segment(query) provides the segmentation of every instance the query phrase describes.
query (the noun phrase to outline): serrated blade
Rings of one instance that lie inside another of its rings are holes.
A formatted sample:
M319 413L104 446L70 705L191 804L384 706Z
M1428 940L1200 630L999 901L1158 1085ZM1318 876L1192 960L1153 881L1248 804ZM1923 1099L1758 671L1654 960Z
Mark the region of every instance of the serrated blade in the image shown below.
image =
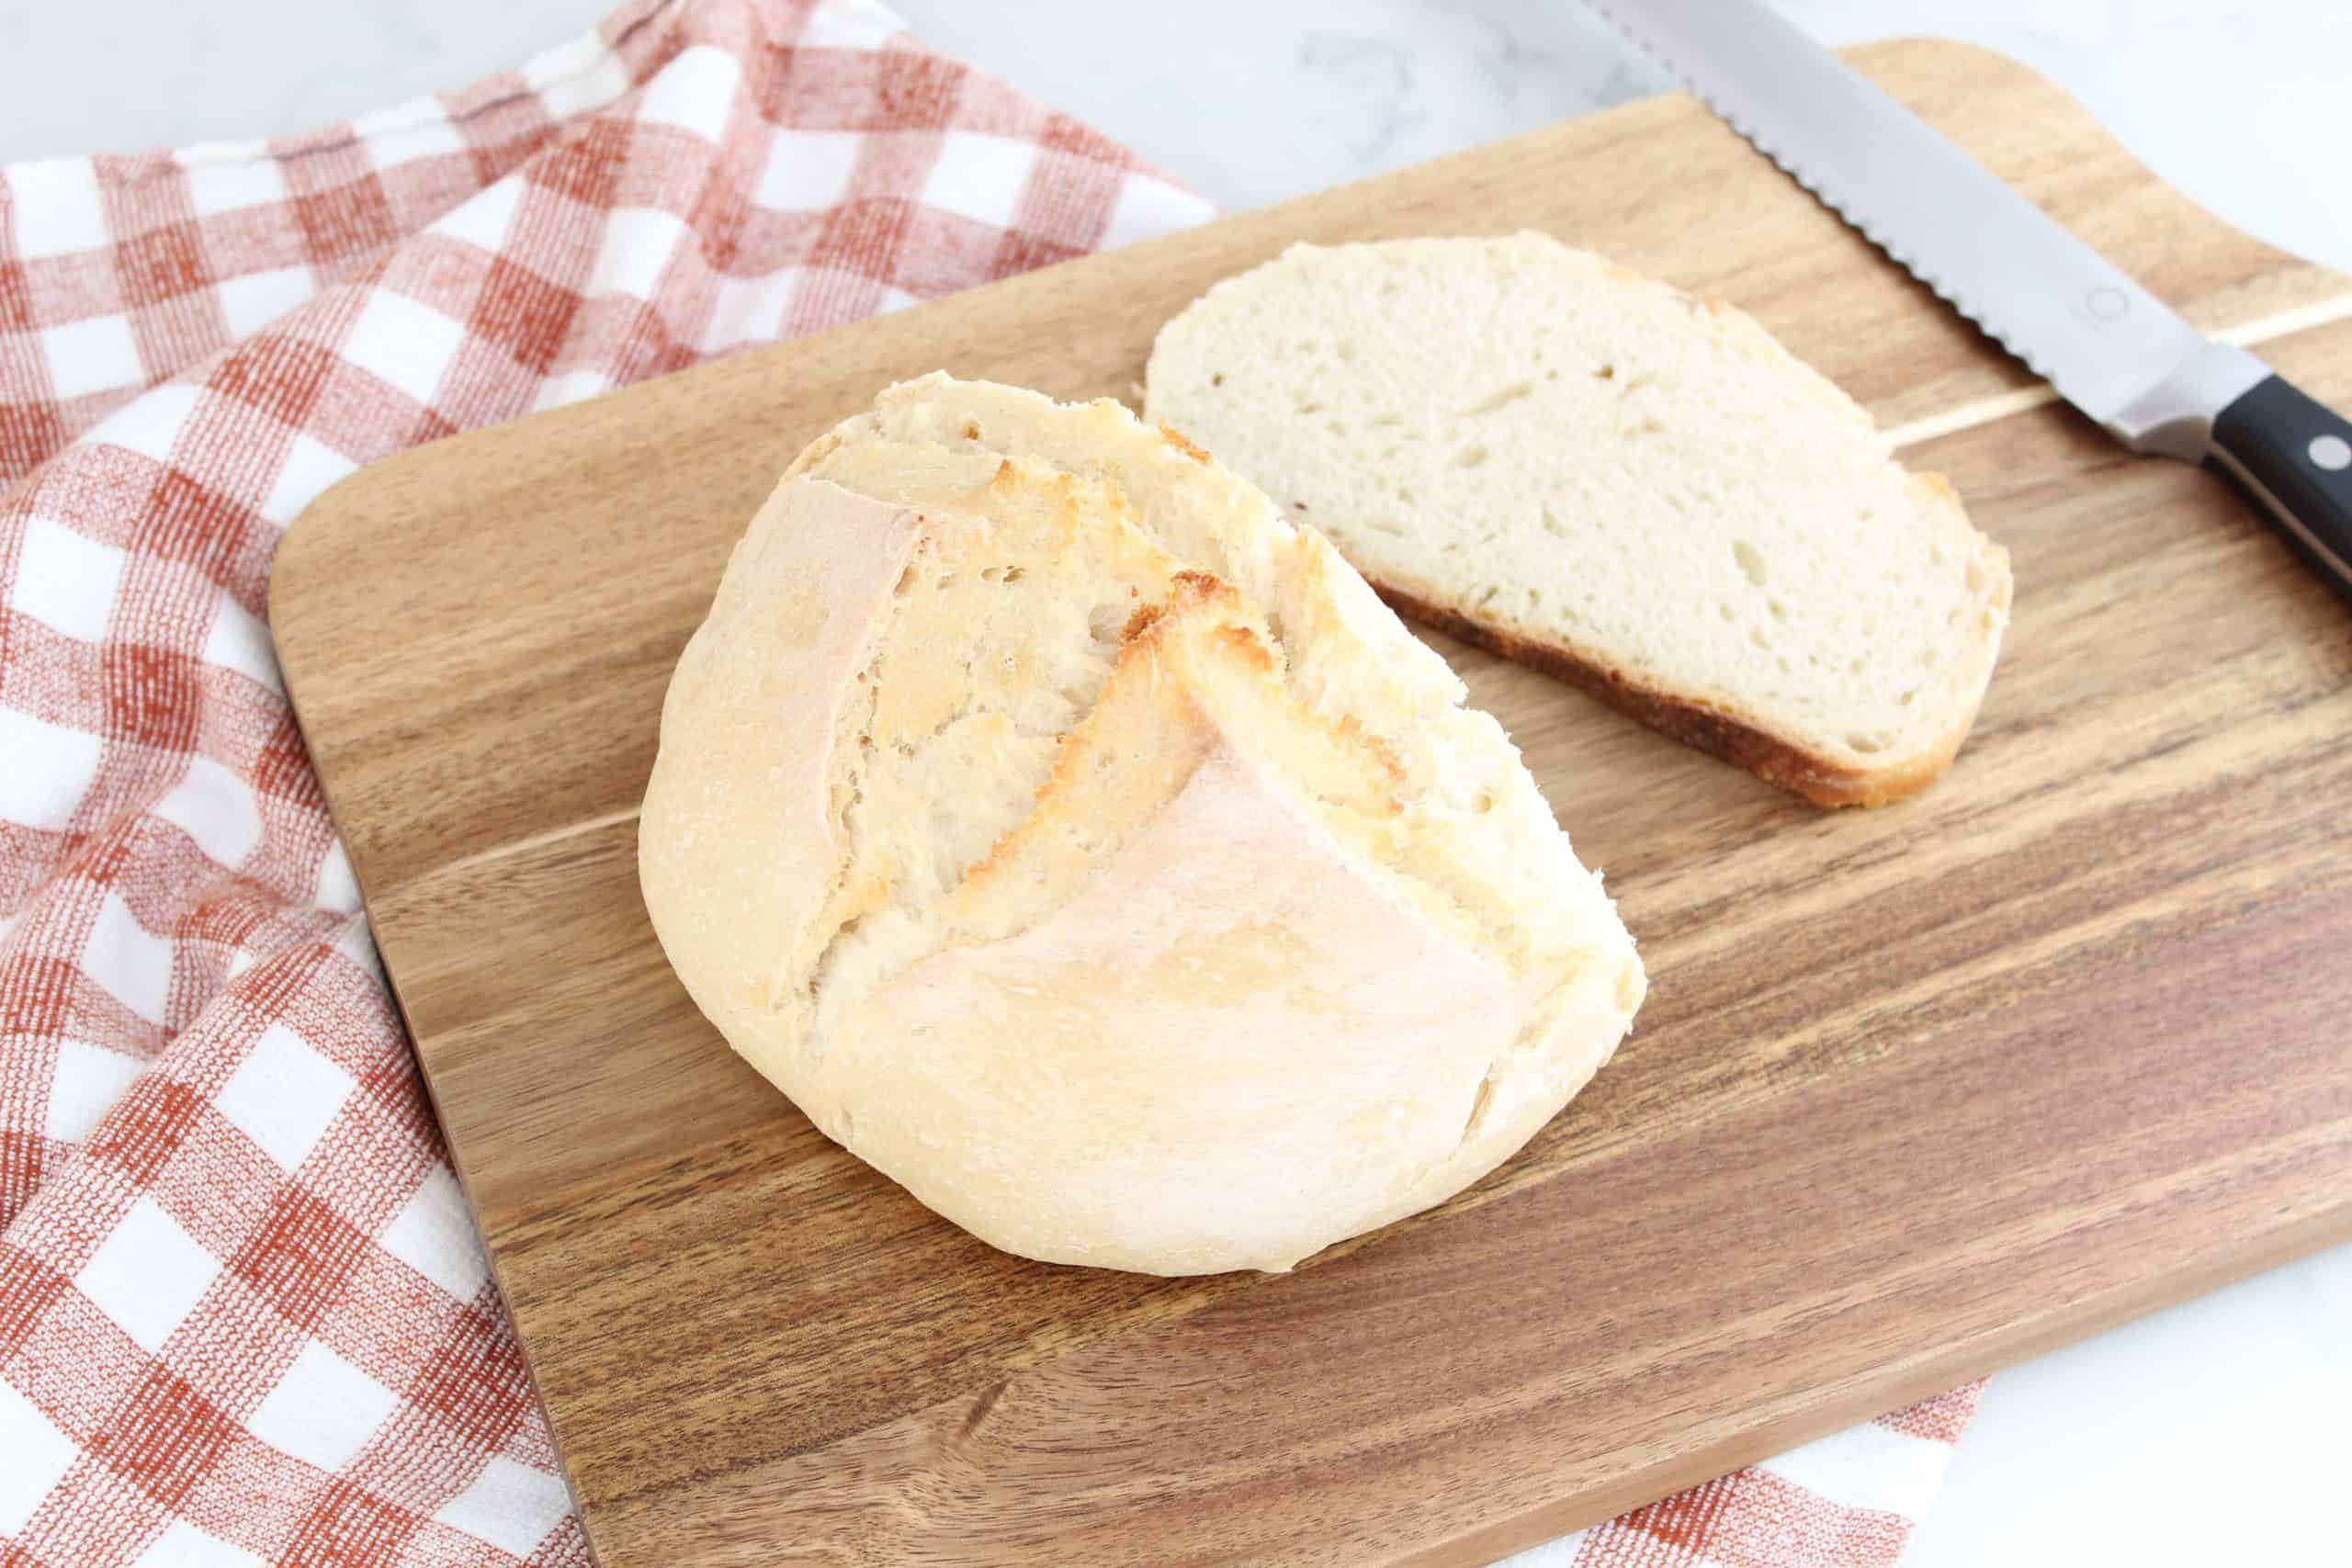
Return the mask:
M1593 0L1633 39L1684 78L1698 97L1792 177L2095 420L2112 427L2133 403L2207 347L2206 338L2131 277L1828 51L1756 0Z

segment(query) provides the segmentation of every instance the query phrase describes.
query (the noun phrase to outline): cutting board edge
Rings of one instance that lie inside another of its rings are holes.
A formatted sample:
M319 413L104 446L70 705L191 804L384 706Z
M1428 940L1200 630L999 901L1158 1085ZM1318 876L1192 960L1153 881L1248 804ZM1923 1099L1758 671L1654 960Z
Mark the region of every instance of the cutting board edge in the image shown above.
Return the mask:
M1550 1505L1395 1561L1403 1568L1483 1568L1504 1556L1597 1524L1884 1415L1893 1414L2277 1267L2352 1240L2352 1196L2335 1208L2291 1224L2226 1254L2208 1256L2177 1276L2154 1275L2070 1304L2036 1322L2019 1324L1905 1366L1899 1375L1855 1382L1813 1407L1768 1420L1734 1438L1689 1450L1639 1472L1641 1483L1602 1488L1590 1503L1581 1497Z

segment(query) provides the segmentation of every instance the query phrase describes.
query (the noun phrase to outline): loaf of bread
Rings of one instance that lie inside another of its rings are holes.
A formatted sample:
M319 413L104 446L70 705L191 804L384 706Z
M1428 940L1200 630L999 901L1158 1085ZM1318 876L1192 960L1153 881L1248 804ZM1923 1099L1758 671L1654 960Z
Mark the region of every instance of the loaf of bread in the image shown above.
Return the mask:
M1909 473L1889 457L1868 413L1736 309L1688 297L1536 233L1504 239L1425 239L1293 249L1217 286L1160 331L1148 367L1146 415L1179 426L1338 545L1390 601L1419 618L1576 683L1661 729L1826 805L1876 804L1922 788L1944 772L1969 729L1992 673L2010 601L2007 556L1974 529L1939 476Z
M640 827L640 884L660 940L688 992L730 1043L832 1137L981 1239L1029 1258L1169 1274L1283 1269L1324 1247L1441 1201L1500 1163L1583 1085L1624 1034L1645 987L1631 940L1503 733L1317 533L1283 523L1262 495L1174 434L1148 429L1114 403L1070 406L1012 389L934 377L898 387L804 453L750 525L672 680Z

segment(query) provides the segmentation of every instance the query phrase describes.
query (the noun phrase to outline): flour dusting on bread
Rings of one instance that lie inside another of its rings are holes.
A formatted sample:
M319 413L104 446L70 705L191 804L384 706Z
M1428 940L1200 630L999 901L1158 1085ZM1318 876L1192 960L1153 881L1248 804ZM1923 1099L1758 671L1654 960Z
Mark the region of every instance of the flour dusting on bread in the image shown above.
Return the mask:
M1623 1035L1646 986L1630 938L1502 731L1319 535L1282 519L1263 495L1175 433L1147 427L1114 402L1070 406L1017 389L934 377L897 388L808 448L752 525L673 681L640 829L640 884L672 965L728 1041L834 1137L978 1236L1028 1257L1168 1273L1275 1268L1446 1198L1504 1159L1589 1079Z

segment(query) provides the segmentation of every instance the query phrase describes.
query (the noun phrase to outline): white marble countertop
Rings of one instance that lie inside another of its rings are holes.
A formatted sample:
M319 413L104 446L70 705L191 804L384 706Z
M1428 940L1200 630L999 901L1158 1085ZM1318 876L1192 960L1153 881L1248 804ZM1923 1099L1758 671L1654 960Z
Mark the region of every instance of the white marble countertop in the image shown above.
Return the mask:
M1663 89L1665 78L1574 0L1191 0L1180 5L1091 0L891 0L920 34L1108 131L1228 208L1261 205ZM1939 1501L1905 1558L1916 1568L2033 1564L2344 1562L2341 1529L2323 1503L2342 1483L2340 1412L2352 1406L2352 1247L2315 1256L2030 1362L1996 1379ZM2352 186L2341 165L2352 135L2352 9L2338 0L1783 0L1790 14L1831 43L1914 32L1964 38L2007 52L2068 85L2157 172L2230 220L2278 244L2352 271ZM229 6L0 0L0 160L265 134L330 122L510 65L594 24L608 0L239 0Z

